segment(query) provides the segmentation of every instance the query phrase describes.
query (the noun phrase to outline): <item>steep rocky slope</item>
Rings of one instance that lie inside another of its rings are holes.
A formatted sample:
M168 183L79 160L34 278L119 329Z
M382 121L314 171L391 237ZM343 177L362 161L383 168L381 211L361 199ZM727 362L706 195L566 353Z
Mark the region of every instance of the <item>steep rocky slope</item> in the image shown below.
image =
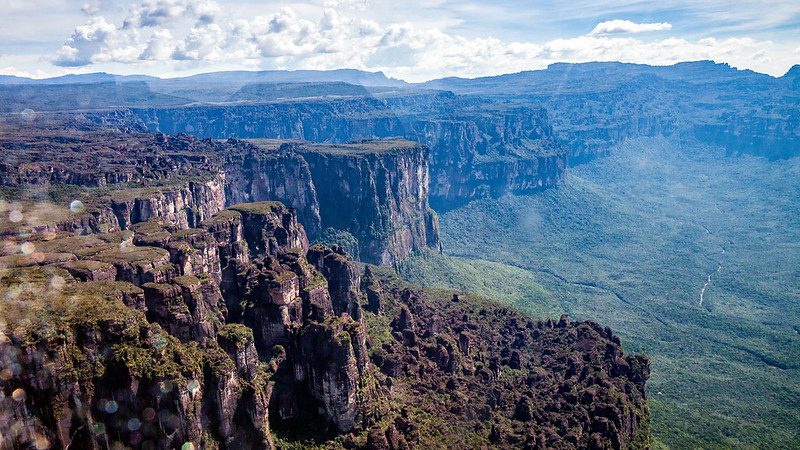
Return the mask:
M362 377L367 375L363 328L346 313L334 314L333 305L348 301L346 290L328 288L328 280L305 258L309 243L293 212L278 203L251 203L224 210L197 228L184 229L154 221L137 224L132 231L84 235L66 233L30 235L31 259L12 254L2 257L5 297L2 354L4 359L2 436L4 446L21 447L48 442L57 447L100 448L115 440L136 446L179 447L187 441L201 448L273 447L268 418L270 409L282 420L299 416L317 416L340 432L354 427L358 403L363 400ZM341 278L353 276L352 285L358 286L358 273L344 264L326 268L327 277L341 284ZM307 354L324 350L324 358Z
M161 108L139 108L91 113L86 116L98 123L174 134L187 133L200 137L301 139L315 142L342 143L368 138L405 137L430 147L431 201L436 207L447 208L477 198L501 195L506 192L529 193L554 185L562 175L567 163L565 150L556 141L544 110L533 105L510 107L478 100L460 98L448 93L410 93L406 95L393 95L342 99L279 101L250 104L209 105Z
M440 250L437 218L428 205L428 149L421 145L401 140L389 140L378 143L373 141L347 145L307 145L294 148L308 164L319 197L321 222L323 226L350 231L358 241L358 254L363 260L383 264L390 264L428 246Z
M194 227L226 206L242 202L277 200L294 207L312 240L320 239L323 229L336 229L354 236L359 259L379 264L394 264L416 250L427 247L439 248L438 223L428 204L428 161L426 148L408 141L392 140L337 146L315 145L301 142L261 141L258 146L242 141L202 141L187 135L174 136L116 132L96 127L69 133L44 130L37 126L16 124L6 126L0 145L6 152L0 177L0 183L10 195L24 194L29 200L80 201L83 214L55 224L61 230L90 232L123 229L158 216L179 227Z
M462 95L488 97L498 101L510 101L525 105L532 104L546 108L556 131L570 151L572 161L579 162L607 153L611 147L628 138L663 136L671 136L696 139L703 143L724 146L730 154L752 154L774 159L796 156L800 148L800 98L797 88L795 68L782 77L774 77L709 61L695 61L666 66L652 66L611 62L574 64L553 64L543 70L473 79L448 78L424 83L423 87L450 90Z
M387 270L370 266L362 278L362 268L336 248L310 246L294 210L275 202L239 204L222 211L193 228L163 222L161 218L135 224L130 231L82 234L44 229L7 239L1 259L0 355L4 367L0 381L0 432L3 447L103 448L120 444L133 447L266 448L289 445L386 449L453 446L621 448L646 445L648 416L644 384L649 374L647 358L625 356L610 331L592 323L538 322L478 298L406 286Z
M304 222L316 231L337 227L358 240L355 247L362 259L387 265L424 246L439 248L437 221L427 204L428 148L405 140L367 141L345 145L323 145L292 141L204 141L191 137L112 131L82 123L82 129L62 130L63 123L34 120L4 126L3 146L0 266L0 436L3 448L104 448L124 445L139 448L244 448L305 447L395 449L462 445L506 448L543 446L615 448L646 445L649 434L645 384L649 371L647 358L625 356L610 331L591 323L535 322L484 300L405 285L388 269L359 265L338 246L310 245Z

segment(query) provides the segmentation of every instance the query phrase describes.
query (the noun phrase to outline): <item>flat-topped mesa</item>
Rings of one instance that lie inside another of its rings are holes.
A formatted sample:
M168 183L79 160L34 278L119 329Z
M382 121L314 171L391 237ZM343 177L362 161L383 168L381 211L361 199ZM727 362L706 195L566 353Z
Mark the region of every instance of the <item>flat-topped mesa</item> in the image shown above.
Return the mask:
M457 96L446 92L372 98L275 101L256 104L200 105L172 108L151 108L89 113L86 117L98 123L114 123L122 127L137 127L166 133L189 133L205 138L274 139L294 139L331 143L343 143L364 139L403 137L429 146L431 182L430 190L431 202L436 208L445 209L478 198L490 196L496 197L508 192L529 193L552 186L562 177L567 161L567 150L556 140L545 109L530 105L507 105Z
M347 236L354 244L347 247L353 257L380 264L395 264L414 251L427 247L439 248L438 223L428 204L428 151L424 146L403 140L372 141L343 145L319 145L296 141L202 141L187 135L172 136L114 132L106 129L68 132L70 139L61 139L40 130L9 126L9 132L0 138L0 148L9 152L9 160L37 160L36 164L4 167L0 175L0 183L10 194L8 200L30 199L13 206L23 214L27 227L43 230L89 233L126 229L154 218L183 230L195 228L227 206L246 216L254 206L236 207L241 202L279 201L295 209L298 223L302 223L309 240L330 242L330 234ZM233 247L238 242L249 242L252 252L269 252L265 245L309 247L307 242L256 242L263 224L254 224L253 231L241 230L246 236L231 236ZM79 153L96 161L94 171L74 156ZM19 225L8 223L6 227L0 224L0 234L14 234ZM30 130L39 138L27 146L20 139ZM43 205L40 198L48 198L57 204ZM107 181L118 179L131 181L126 185ZM234 213L229 211L220 221Z
M357 259L378 264L395 264L414 251L427 247L439 248L438 223L428 204L428 149L422 145L400 139L366 141L337 145L312 144L307 142L273 140L229 141L229 145L242 148L242 152L230 152L225 162L227 199L250 201L268 199L280 201L295 208L311 240L318 240L331 230L348 233L357 241L350 250Z
M567 162L566 152L557 141L544 110L530 107L504 107L491 105L483 107L468 107L454 110L448 113L428 116L422 115L410 124L407 137L426 144L432 149L430 161L431 182L430 187L431 204L438 210L448 209L478 198L498 197L506 193L528 194L557 185L563 175Z
M428 205L428 147L406 140L396 140L366 141L344 145L330 145L308 144L291 146L307 161L319 200L322 228L332 228L349 232L357 240L358 255L361 260L377 264L395 264L413 252L427 247L440 248L438 224L435 214Z
M225 207L225 174L214 156L220 147L188 136L170 136L141 133L126 133L94 127L84 131L70 130L64 122L45 123L2 123L0 146L7 156L0 170L0 180L7 200L28 200L41 210L44 199L63 205L61 217L52 214L32 213L34 221L26 220L28 227L49 227L55 230L88 233L125 228L157 217L182 228L192 228Z

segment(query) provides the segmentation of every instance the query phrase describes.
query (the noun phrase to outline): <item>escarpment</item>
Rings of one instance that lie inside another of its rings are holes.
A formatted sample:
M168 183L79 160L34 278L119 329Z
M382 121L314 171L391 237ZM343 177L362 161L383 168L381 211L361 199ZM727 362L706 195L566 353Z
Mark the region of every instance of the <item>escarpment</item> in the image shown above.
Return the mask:
M54 263L46 256L33 265L20 265L14 254L3 256L3 284L8 303L3 315L2 356L4 360L2 432L3 447L25 447L44 442L57 447L100 448L116 440L132 446L179 447L188 441L199 448L272 448L270 422L317 418L339 432L348 432L362 422L359 407L368 400L359 388L370 373L362 327L346 312L334 312L330 293L341 304L344 295L359 296L358 272L347 266L355 263L344 257L328 272L337 287L330 290L326 276L306 260L307 238L293 211L276 202L240 204L189 230L157 219L135 225L132 231L83 235L68 233L30 236L37 255L70 254L67 263ZM85 270L95 266L106 270L106 281L81 280L81 263ZM23 283L27 288L8 292L9 287ZM350 309L358 316L358 303ZM221 283L226 275L234 279Z
M119 445L134 447L257 448L310 444L333 448L428 448L440 446L512 448L626 448L647 446L648 414L645 385L650 370L646 356L626 356L610 331L590 322L552 321L535 322L518 313L470 295L414 287L401 282L390 269L371 266L365 270L337 248L309 244L295 211L276 202L239 203L186 230L162 217L134 225L131 230L88 234L46 230L16 236L1 257L0 357L4 365L0 382L0 438L4 448L50 447L97 448Z
M575 164L609 153L614 146L629 138L663 136L699 143L698 147L714 146L723 147L728 154L750 154L773 159L789 158L798 154L798 85L796 71L789 71L782 77L774 77L709 61L695 61L666 66L652 66L611 62L570 64L560 63L551 64L547 69L468 80L453 78L431 81L425 84L428 88L447 89L462 95L479 95L494 101L537 105L546 108L554 129L569 153L570 163Z
M90 232L130 229L132 225L157 218L181 228L193 228L227 206L245 202L275 200L294 207L312 242L332 232L346 235L353 241L352 252L355 257L375 264L395 264L413 252L428 247L439 249L438 222L428 203L428 155L426 147L401 140L370 141L338 146L280 141L202 141L186 135L174 136L116 132L101 128L85 132L74 132L69 140L53 132L10 126L0 143L9 156L2 171L2 184L10 193L22 192L31 200L42 198L73 205L72 211L60 210L61 220L55 217L42 221L44 213L27 214L37 222L61 231ZM33 144L27 142L29 130L38 136ZM89 159L93 160L94 166L86 166Z
M535 321L478 297L406 285L386 266L423 247L439 248L436 216L428 206L429 148L401 139L338 144L313 144L297 141L220 141L93 128L68 132L22 126L4 134L0 142L12 164L2 167L0 234L0 448L104 448L265 448L306 447L387 449L453 447L627 448L648 446L648 414L645 385L650 369L645 356L626 356L611 331L591 322ZM496 129L513 142L529 126L511 121ZM345 248L365 261L383 264L384 268L356 263ZM490 155L499 148L478 149Z
M428 205L428 151L426 147L403 140L370 141L340 146L312 145L297 147L296 151L307 161L320 201L320 214L322 226L346 230L358 240L358 255L365 261L381 264L391 264L418 250L428 247L439 248L438 226L435 215Z
M512 107L457 97L445 92L440 93L339 100L277 101L254 104L207 106L190 106L174 108L134 108L124 111L90 113L87 117L94 122L121 127L130 127L174 134L185 133L207 138L274 139L296 139L328 143L344 143L364 139L403 137L429 146L431 203L438 208L446 209L475 199L490 196L497 197L507 192L529 193L555 185L562 176L567 163L567 152L559 143L542 108L531 105L517 105Z

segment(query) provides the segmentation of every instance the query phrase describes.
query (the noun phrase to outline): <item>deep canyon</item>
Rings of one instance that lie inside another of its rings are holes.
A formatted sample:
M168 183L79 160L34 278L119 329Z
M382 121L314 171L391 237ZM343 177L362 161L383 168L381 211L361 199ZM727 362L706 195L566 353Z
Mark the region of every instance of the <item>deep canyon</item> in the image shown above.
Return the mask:
M261 448L331 447L390 449L454 446L468 448L790 447L796 436L798 387L796 383L797 275L797 157L800 152L800 103L796 68L778 79L706 61L662 67L612 63L556 64L546 70L474 79L449 78L411 86L366 73L367 85L355 86L348 71L327 82L230 81L223 72L194 79L138 81L0 85L3 210L0 231L3 237L2 390L0 424L3 446L21 448L45 441L56 447L107 448L113 440L140 447ZM760 239L774 251L752 247ZM773 284L751 282L757 274Z

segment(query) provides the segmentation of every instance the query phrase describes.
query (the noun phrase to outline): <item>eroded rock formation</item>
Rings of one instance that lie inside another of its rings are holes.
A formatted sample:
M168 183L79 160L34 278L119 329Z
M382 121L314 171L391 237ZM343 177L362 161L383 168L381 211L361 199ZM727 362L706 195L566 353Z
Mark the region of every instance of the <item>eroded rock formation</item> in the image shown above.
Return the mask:
M359 273L347 269L348 260L330 261L326 273L335 274L335 289L329 289L327 277L306 260L307 238L293 211L276 202L241 204L224 211L196 229L182 229L165 218L138 224L132 232L80 236L69 233L31 237L40 254L70 254L69 260L58 265L45 256L39 264L19 266L13 254L2 257L4 286L26 286L11 295L9 315L3 315L2 355L6 369L2 382L4 413L0 420L4 446L21 447L47 442L56 447L103 448L114 440L136 446L179 447L186 441L199 447L272 447L268 410L278 411L280 419L319 416L341 433L349 431L360 422L359 405L365 401L359 388L369 372L363 326L341 311L337 317L331 305L330 291L358 298ZM283 389L283 371L291 375L292 396L273 398L272 389ZM79 263L102 273L109 281L74 278L71 273L86 274ZM222 285L224 266L237 265L231 284ZM304 406L285 409L282 402ZM191 264L184 256L192 253Z
M69 136L41 131L37 140L16 131L0 141L15 165L1 169L8 200L1 203L0 293L0 448L109 448L121 445L139 448L271 448L284 444L346 448L517 447L604 448L646 447L649 443L645 383L650 371L646 356L625 356L611 331L589 322L537 321L473 296L417 288L400 282L389 268L357 264L340 246L311 245L302 220L316 228L341 227L358 240L354 247L365 260L389 264L426 245L439 247L435 216L427 206L427 150L418 144L397 140L340 145L312 145L295 142L200 141L192 137L120 133L92 129ZM295 198L294 208L275 201L236 203L240 200L262 200L261 196ZM234 170L240 163L252 169L249 173ZM91 168L81 164L93 154Z
M274 202L234 205L190 230L156 219L135 225L132 231L79 235L67 232L36 232L15 239L17 244L4 247L0 347L4 367L0 381L0 432L3 448L54 447L103 448L120 444L136 447L178 447L189 442L197 448L273 448L276 430L281 439L314 439L349 448L403 448L447 446L624 448L648 445L645 386L650 371L646 356L625 356L612 332L590 322L573 323L566 317L537 323L505 308L465 295L429 291L404 284L390 270L371 267L365 273L340 250L309 245L294 211ZM32 260L16 254L23 245L34 250Z
M134 108L127 110L92 113L87 116L95 122L120 127L129 127L173 134L187 133L206 138L275 139L298 139L316 142L345 143L362 139L403 137L429 146L431 204L444 209L479 198L507 193L530 193L555 185L562 176L567 163L567 151L557 141L544 110L532 104L511 106L455 96L446 92L401 95L342 99L277 101L248 104L210 105L161 108Z
M320 239L323 229L335 229L349 234L356 241L354 257L376 264L395 264L413 252L428 247L439 249L438 222L428 203L428 155L426 147L403 140L368 141L355 144L337 146L275 141L201 141L187 135L175 136L140 134L123 134L103 129L74 133L74 138L65 141L59 133L23 126L9 126L0 143L9 154L2 172L2 184L8 188L22 191L35 198L41 196L64 202L80 199L81 204L61 221L42 221L59 230L85 233L125 229L156 217L181 228L193 228L224 208L238 203L270 200L279 201L294 207L311 240ZM85 154L93 154L95 166L86 167ZM31 145L28 132L34 133L40 138ZM125 186L120 182L133 183L138 187Z

